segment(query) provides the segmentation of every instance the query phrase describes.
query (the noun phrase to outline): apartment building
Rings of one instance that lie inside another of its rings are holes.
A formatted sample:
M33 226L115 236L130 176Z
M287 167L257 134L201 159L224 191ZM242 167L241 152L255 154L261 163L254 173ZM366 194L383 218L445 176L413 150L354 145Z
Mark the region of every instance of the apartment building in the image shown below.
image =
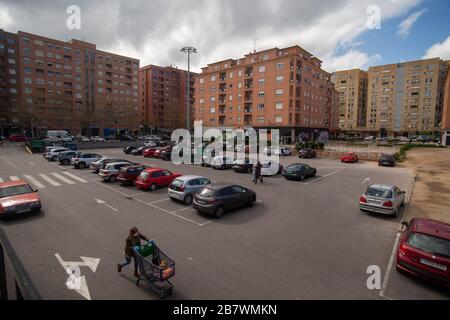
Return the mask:
M442 133L443 131L442 139L442 143L448 146L450 146L450 72L448 72L445 84L444 91L444 104L443 108L442 127ZM445 62L450 69L450 60L449 60Z
M16 34L10 33L0 29L0 135L8 136L10 132L18 129L19 121L19 115L18 104L21 91L20 88L19 73L18 62L19 64L18 49L18 39Z
M27 128L33 127L36 131L48 129L68 129L73 134L103 134L118 129L128 129L137 131L142 123L142 113L139 102L138 85L139 60L102 51L97 49L95 44L77 40L72 40L65 42L19 31L16 36L18 53L15 63L17 71L17 99L8 115L18 127Z
M333 73L334 79L335 87L339 95L339 131L349 134L359 134L365 131L366 124L367 102L367 84L368 76L367 72L357 69L341 71Z
M426 134L436 133L441 131L445 79L447 75L448 65L438 58L372 67L368 70L368 93L366 123L367 131L371 134L379 134L383 136L392 136Z
M171 66L167 67L162 67L153 65L149 65L140 69L140 76L141 108L143 111L144 125L159 131L171 131L174 129L186 127L187 101L187 92L188 72ZM194 85L195 81L195 73L191 72L190 89L191 120L193 120L193 110L195 89Z
M195 86L196 93L195 106L195 120L202 121L204 126L209 127L246 129L251 128L280 129L280 135L288 142L295 141L299 137L306 140L311 134L317 136L323 132L327 133L332 119L331 110L333 106L337 101L333 99L334 87L330 80L331 75L321 68L322 62L310 53L298 46L294 46L282 49L274 48L258 52L249 53L239 60L230 59L210 64L203 68L201 73L196 77Z

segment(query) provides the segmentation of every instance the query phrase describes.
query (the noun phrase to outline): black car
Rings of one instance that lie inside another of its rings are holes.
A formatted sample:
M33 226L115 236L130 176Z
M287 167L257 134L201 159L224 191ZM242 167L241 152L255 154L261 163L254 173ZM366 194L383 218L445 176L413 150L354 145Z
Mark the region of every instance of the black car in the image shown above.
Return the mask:
M136 146L126 146L123 150L125 154L131 154L133 150L134 150L140 147Z
M131 136L127 135L123 135L118 137L119 141L136 141L136 139Z
M395 165L395 160L393 156L394 155L390 155L382 154L379 159L378 161L378 165L381 166L387 166L394 167Z
M316 156L316 151L310 148L305 148L300 150L299 151L299 158L315 158Z
M71 164L71 159L81 152L73 151L66 151L61 153L60 153L57 158L57 161L62 165L67 165Z
M211 185L202 189L194 196L193 207L199 212L214 216L220 218L225 214L223 213L244 207L252 207L256 199L256 192L241 186L235 185L218 184L216 185Z
M235 172L244 173L252 173L254 161L253 161L249 159L244 159L246 160L236 160L233 165L232 168Z
M143 155L144 150L145 150L149 147L143 146L132 150L131 153L133 155Z
M297 163L296 163L288 165L283 171L282 174L286 179L291 180L299 180L301 181L309 177L314 177L316 174L316 169L312 167L307 164Z

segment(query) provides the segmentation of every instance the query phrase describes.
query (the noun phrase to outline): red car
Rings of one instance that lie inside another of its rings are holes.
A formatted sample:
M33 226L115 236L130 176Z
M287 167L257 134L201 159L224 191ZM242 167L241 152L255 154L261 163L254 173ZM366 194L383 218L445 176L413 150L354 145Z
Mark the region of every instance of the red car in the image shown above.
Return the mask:
M19 180L1 183L0 184L0 218L10 216L23 214L31 212L37 212L41 210L41 202L40 198L37 193L37 190L33 190L25 181Z
M450 224L428 219L414 218L409 223L404 223L407 227L401 240L397 252L397 256L396 267L399 272L404 272L418 277L423 278L450 288Z
M169 186L175 178L176 178L182 175L178 173L173 173L168 170L161 168L148 168L141 172L141 173L136 180L135 184L138 189L149 189L153 191L160 187Z
M123 167L119 169L119 173L117 179L122 185L132 185L137 178L141 173L142 171L146 169L146 166L142 165L133 165L131 166Z
M341 156L341 162L344 163L354 163L358 162L358 155L356 153L352 152L348 152Z
M25 135L21 134L12 134L14 135L10 135L8 139L11 142L25 142L27 141L27 137Z
M147 148L149 149L144 150L143 155L145 158L149 158L154 157L155 152L158 150L159 150L159 148L153 147L151 148Z

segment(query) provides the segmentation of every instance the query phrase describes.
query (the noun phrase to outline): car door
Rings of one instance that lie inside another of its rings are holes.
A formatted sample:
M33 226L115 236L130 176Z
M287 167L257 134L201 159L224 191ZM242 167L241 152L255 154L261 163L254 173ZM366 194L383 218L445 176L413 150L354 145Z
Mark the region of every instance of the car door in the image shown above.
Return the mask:
M162 172L161 170L161 181L162 185L167 186L173 181L172 176L173 176L171 172L167 170L163 170Z
M240 208L245 206L247 204L248 198L248 194L244 188L235 185L230 189L232 189L233 197L234 198L236 199L236 208Z
M157 186L162 186L163 184L162 171L154 171L151 177L151 183L156 183Z
M220 198L222 205L223 206L225 210L232 210L239 207L239 201L235 192L234 192L232 187L227 187L223 189L222 189L219 194L221 199Z

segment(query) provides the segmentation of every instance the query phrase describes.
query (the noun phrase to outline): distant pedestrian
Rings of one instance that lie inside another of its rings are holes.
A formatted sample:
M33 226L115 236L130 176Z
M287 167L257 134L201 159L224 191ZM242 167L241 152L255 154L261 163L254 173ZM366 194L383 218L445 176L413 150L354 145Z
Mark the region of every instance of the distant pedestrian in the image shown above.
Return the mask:
M125 257L125 261L121 264L117 265L119 274L122 270L122 268L130 264L132 259L134 260L134 273L135 277L139 278L138 267L134 249L135 246L141 246L141 240L149 241L148 238L141 234L135 226L129 232L129 234L125 242L126 242L124 251Z
M262 166L260 162L261 161L257 161L257 162L255 166L254 178L253 180L256 185L258 181L259 180L262 184L263 182L263 178L261 174L261 170Z

